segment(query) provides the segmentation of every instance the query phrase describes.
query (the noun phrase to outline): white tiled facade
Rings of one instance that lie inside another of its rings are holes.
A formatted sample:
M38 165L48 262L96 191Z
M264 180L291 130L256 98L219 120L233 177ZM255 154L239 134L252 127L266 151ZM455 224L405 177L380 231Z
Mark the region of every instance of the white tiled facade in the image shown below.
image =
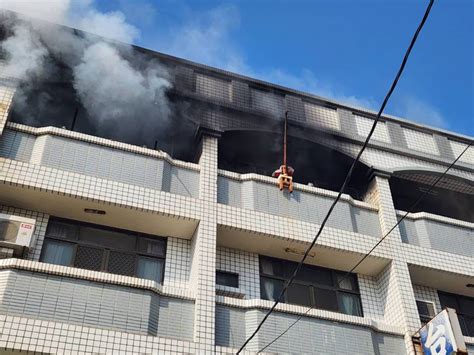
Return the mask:
M234 353L255 328L273 302L261 299L259 254L298 260L300 255L283 254L285 249L304 251L319 228L318 219L327 212L323 204L336 198L335 192L295 183L294 196L281 198L275 179L257 174L239 174L218 169L219 133L202 130L198 163L178 162L165 153L53 127L34 128L6 121L15 89L0 81L0 147L17 146L22 150L4 149L0 158L0 213L35 219L36 225L29 251L20 259L4 248L0 249L0 301L9 298L0 308L0 349L50 353ZM474 282L474 255L457 254L444 245L437 249L434 241L429 248L403 241L405 235L396 227L357 271L363 317L281 303L257 336L245 349L254 354L303 314L301 323L266 350L274 353L415 354L412 337L421 325L415 299L433 302L437 311L441 310L436 288L419 284L421 274L449 277L462 283ZM417 156L370 146L362 157L364 163L384 172L375 172L363 202L343 195L334 219L324 230L310 259L311 264L347 271L397 222L401 212L395 210L387 173L415 167L438 172L447 165L437 157L443 152L430 134L399 126L408 150L415 150L426 154ZM44 263L40 259L48 221L54 216L167 237L164 277L162 284L143 279ZM354 114L350 123L337 110L302 102L308 124L339 131L355 128L354 134L364 137L370 128L371 119ZM60 309L58 301L48 301L46 290L34 288L44 282L61 290L70 286L83 290L88 312L96 308L105 315L94 324L84 318L64 321L75 305L70 302ZM234 96L233 87L241 88L232 82L197 74L197 93L227 102ZM472 238L474 224L426 214L411 214L409 220L440 222L458 238ZM264 90L250 89L253 109L282 114L284 96L274 95L266 98ZM237 290L216 286L216 270L238 274L239 286ZM473 182L472 149L464 159L464 168L453 168L452 173L458 177ZM376 130L374 140L388 145L396 134L384 121ZM352 141L338 145L338 150L353 157L360 146ZM127 304L127 309L107 308L106 293ZM108 174L97 172L95 158L107 156ZM107 216L84 216L83 208L106 210ZM131 165L144 174L137 177L123 170ZM450 141L453 154L459 153L462 143ZM104 322L107 317L120 326L107 327ZM134 325L134 311L140 312L139 326ZM34 310L36 291L42 309ZM17 136L15 143L6 143L6 137ZM30 286L21 286L21 280L31 280ZM466 337L466 343L473 347L474 339ZM120 155L123 166L113 162ZM62 154L53 154L60 145ZM18 306L22 297L25 306Z

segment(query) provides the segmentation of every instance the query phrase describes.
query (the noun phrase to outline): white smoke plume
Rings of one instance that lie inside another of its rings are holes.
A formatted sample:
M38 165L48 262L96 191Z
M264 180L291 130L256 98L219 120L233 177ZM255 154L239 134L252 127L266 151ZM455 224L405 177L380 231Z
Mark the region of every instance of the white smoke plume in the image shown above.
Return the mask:
M85 106L106 126L123 117L136 117L142 129L147 127L146 117L148 112L153 112L157 118L165 119L169 116L170 110L168 105L163 105L165 99L165 92L170 86L169 82L163 78L163 73L159 72L159 67L155 65L145 70L139 71L133 68L127 60L120 56L118 50L102 42L91 45L85 50L81 63L74 67L74 87Z
M13 33L14 34L1 43L1 49L7 53L7 60L3 69L6 75L12 77L24 80L31 77L38 76L42 73L42 69L44 65L45 58L47 57L48 53L47 49L42 44L38 35L32 31L31 31L29 27L22 24L15 24L12 28Z
M22 15L4 13L4 26L8 28L7 36L0 44L0 50L4 60L1 76L10 76L19 79L25 83L16 95L20 104L25 93L21 91L31 89L30 83L37 80L56 81L56 66L58 62L70 69L72 82L78 99L83 105L99 130L121 127L122 132L137 135L148 129L157 130L157 123L149 120L158 120L162 123L166 123L171 112L171 107L165 92L171 87L166 70L156 60L143 64L143 60L131 52L130 46L113 41L132 43L140 34L137 28L127 22L124 14L120 12L112 12L104 13L97 10L91 0L70 1L66 0L50 0L46 1L30 0L0 0L0 8L15 11ZM78 35L68 28L30 18L33 17L87 31L83 35ZM97 36L107 37L106 41Z

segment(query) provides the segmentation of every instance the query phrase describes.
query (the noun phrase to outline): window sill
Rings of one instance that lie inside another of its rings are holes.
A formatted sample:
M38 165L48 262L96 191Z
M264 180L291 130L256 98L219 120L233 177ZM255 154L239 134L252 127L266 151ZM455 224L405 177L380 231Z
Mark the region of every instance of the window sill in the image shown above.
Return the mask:
M219 296L230 297L240 299L244 299L246 294L245 295L245 290L244 290L240 288L236 288L228 286L220 285L216 284L216 294Z

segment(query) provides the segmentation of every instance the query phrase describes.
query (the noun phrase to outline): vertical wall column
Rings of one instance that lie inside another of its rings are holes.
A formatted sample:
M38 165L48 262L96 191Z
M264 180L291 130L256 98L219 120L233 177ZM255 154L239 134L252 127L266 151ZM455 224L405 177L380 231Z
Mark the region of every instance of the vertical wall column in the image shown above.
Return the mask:
M191 285L196 293L194 321L194 340L197 344L200 353L213 353L215 344L215 299L216 249L217 225L217 172L218 136L208 132L201 132L201 154L199 159L200 171L199 199L201 203L201 220L193 238L192 247L191 278Z
M408 267L403 253L401 236L398 228L395 228L380 246L380 248L385 248L393 261L381 273L378 277L378 282L380 286L381 297L384 305L384 317L387 323L400 325L405 332L405 341L408 354L414 354L413 345L411 339L411 332L417 329L421 326L420 320L417 316L418 312ZM398 222L393 202L390 188L388 175L376 172L373 177L366 199L379 208L379 217L383 236Z
M13 99L14 91L15 93L15 88L13 84L4 71L4 66L0 61L0 135L2 135L4 128L6 124L8 115L11 105Z

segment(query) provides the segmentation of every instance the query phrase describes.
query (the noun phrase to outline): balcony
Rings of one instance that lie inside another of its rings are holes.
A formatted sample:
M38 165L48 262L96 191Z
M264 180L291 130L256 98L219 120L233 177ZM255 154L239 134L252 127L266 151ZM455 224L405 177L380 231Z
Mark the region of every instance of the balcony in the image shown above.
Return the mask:
M99 178L150 189L158 190L187 197L197 198L199 190L199 165L172 160L167 154L159 151L138 147L51 127L35 128L9 123L10 128L5 130L0 139L0 156L7 158Z
M473 257L474 253L474 223L467 222L423 212L408 214L406 218L400 223L400 231L403 242L409 244L416 245L424 248L437 250L469 257ZM406 213L401 211L396 211L399 219Z
M0 292L0 314L85 326L145 335L192 340L194 305L193 300L163 296L156 287L149 287L150 281L142 282L134 278L119 276L112 277L104 273L90 272L87 276L82 270L33 262L28 265L6 260L0 266L0 281L2 285ZM49 274L53 267L58 274L75 275L71 277ZM22 270L30 269L35 271Z
M276 183L276 179L256 174L238 174L220 170L218 180L218 203L235 207L252 210L278 216L316 224L320 224L324 218L330 206L337 194L331 191L296 183L294 192L290 194L286 192L280 192ZM340 201L336 206L333 213L328 221L328 226L351 232L377 237L381 236L381 232L377 209L369 204L355 200L347 195L343 195Z

